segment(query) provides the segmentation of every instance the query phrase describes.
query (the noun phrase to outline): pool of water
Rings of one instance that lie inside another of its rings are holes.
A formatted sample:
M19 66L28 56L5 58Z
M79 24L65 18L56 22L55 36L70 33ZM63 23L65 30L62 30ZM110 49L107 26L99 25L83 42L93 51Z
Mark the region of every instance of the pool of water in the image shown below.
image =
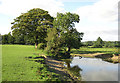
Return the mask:
M72 61L70 63L70 67L72 67L76 65L82 69L83 70L79 72L81 75L83 81L118 81L118 63L116 63L116 64L104 61L102 59L98 58L86 58L82 57L82 58L77 57L73 57Z

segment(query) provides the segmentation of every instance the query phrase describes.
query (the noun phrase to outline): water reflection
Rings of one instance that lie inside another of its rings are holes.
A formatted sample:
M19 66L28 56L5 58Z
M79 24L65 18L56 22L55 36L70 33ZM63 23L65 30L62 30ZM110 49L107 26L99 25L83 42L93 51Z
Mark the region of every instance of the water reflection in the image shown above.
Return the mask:
M72 67L70 67L70 70L75 76L80 77L81 77L80 72L81 71L83 70L77 65L76 65Z
M71 66L70 64L72 61L73 57L70 58L72 59L65 59L64 61L67 67L75 76L80 77L81 77L80 72L81 71L83 70L77 65Z
M77 57L73 57L73 58L70 63L70 66L71 68L77 65L78 65L78 67L82 68L83 71L81 73L82 79L86 81L118 81L118 64L115 64L104 61L102 59L98 58L87 58L81 57L83 58Z

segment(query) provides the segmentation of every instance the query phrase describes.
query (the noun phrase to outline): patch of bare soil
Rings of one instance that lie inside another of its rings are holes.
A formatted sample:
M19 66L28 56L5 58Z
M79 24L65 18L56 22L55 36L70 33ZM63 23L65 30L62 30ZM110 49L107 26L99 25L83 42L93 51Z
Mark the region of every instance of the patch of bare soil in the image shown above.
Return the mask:
M120 55L118 56L117 57L114 53L113 56L111 59L113 62L119 62L120 64Z
M73 56L78 56L89 57L93 57L105 54L103 53L95 53L93 54L70 54Z

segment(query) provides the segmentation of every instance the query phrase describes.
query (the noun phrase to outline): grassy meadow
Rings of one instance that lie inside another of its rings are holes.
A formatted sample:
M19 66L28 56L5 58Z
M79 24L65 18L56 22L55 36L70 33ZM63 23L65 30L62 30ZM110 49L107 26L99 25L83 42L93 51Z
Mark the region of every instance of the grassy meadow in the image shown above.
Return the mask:
M49 70L48 66L45 64L45 60L44 57L38 55L38 54L42 54L46 55L46 53L41 50L38 50L34 48L36 47L29 45L2 45L2 81L59 81L61 80L65 81L70 79L66 77L66 79L64 78L65 77L54 72L54 70Z
M39 63L34 62L26 60L25 57L27 57L31 55L33 54L31 53L38 52L40 51L35 50L33 46L19 45L2 45L2 80L5 81L17 81L21 80L22 82L22 80L26 81L31 80L35 81L33 80L38 80L37 76L36 75L36 70L39 65Z
M2 81L47 81L45 80L52 81L50 80L54 81L59 80L60 75L57 74L53 72L51 72L47 70L47 67L44 63L43 65L44 61L43 57L38 57L40 56L35 54L41 53L39 54L44 54L46 53L40 50L37 50L33 47L35 46L29 45L2 45ZM74 54L87 53L94 53L98 52L113 53L118 53L115 51L119 49L116 48L81 48L78 50L72 49L72 53Z
M34 47L35 46L23 45L2 45L2 81L41 81L50 80L52 80L50 79L54 80L58 79L54 77L54 79L53 79L53 75L56 76L54 75L58 76L58 75L52 72L52 73L48 71L47 72L47 67L43 64L41 64L44 63L43 57L40 58L38 55L36 55L33 53L39 54L37 53L45 54L45 53L39 50L35 50ZM38 63L39 60L43 62L41 63L39 61ZM39 57L39 58L35 58L38 57Z

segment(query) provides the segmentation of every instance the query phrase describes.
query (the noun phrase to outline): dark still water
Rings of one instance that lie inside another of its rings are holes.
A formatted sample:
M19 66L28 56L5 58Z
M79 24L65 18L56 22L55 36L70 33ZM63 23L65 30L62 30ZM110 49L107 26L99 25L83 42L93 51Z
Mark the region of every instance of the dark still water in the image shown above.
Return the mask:
M72 67L76 65L79 65L77 66L83 70L79 72L81 74L83 82L84 81L118 81L118 64L110 63L111 62L102 61L102 59L98 58L83 58L82 56L81 60L79 57L73 57L72 62L71 60L70 66Z

